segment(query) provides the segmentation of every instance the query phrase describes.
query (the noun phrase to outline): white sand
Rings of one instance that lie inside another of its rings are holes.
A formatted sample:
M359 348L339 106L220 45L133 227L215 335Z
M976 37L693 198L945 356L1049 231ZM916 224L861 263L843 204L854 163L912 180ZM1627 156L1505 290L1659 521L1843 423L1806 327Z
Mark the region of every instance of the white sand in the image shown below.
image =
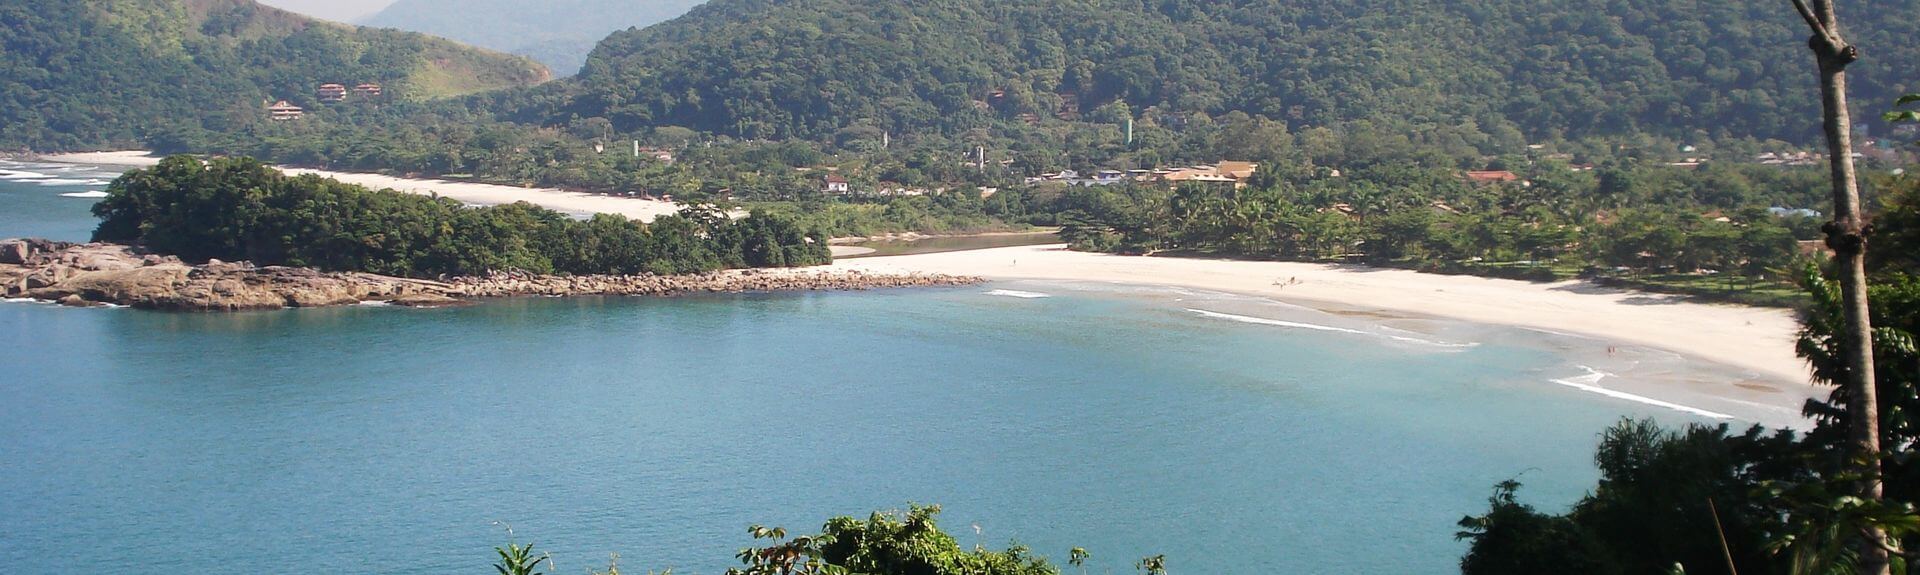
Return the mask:
M39 155L38 159L49 162L73 164L111 166L150 167L158 164L164 158L145 151L120 151L116 152L98 152Z
M561 212L578 215L602 213L618 214L641 221L650 221L660 216L677 213L680 207L669 202L583 193L546 188L527 188L468 182L401 178L376 174L350 173L294 168L282 168L286 173L294 175L313 174L375 189L388 189L422 195L436 195L475 205L498 205L524 201ZM144 151L125 151L44 155L40 159L51 162L112 166L149 167L158 163L161 158Z
M546 188L525 188L479 183L399 178L376 174L347 173L295 168L282 168L287 173L293 175L313 174L375 189L388 189L422 195L435 195L475 205L500 205L523 201L561 212L578 215L603 213L616 214L640 221L651 221L659 216L675 214L680 210L676 203L575 192Z
M1466 276L1451 276L1355 266L1181 258L1115 256L1066 251L1062 246L1051 245L847 260L834 267L879 272L913 272L973 275L994 279L1068 280L1172 286L1262 296L1298 303L1322 302L1358 308L1422 314L1481 323L1508 325L1589 336L1614 345L1638 345L1665 350L1737 368L1801 398L1825 391L1808 384L1810 371L1794 356L1793 343L1799 324L1788 310L1685 302L1680 297L1610 289L1579 281L1546 284ZM1780 403L1797 411L1801 399L1782 397Z

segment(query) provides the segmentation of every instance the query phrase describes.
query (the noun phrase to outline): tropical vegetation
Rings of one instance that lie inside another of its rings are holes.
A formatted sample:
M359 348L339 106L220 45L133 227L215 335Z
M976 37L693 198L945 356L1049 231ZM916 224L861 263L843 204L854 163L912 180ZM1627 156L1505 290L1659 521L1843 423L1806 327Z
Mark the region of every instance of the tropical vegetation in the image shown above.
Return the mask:
M941 507L912 505L905 511L876 512L863 519L846 516L829 519L818 534L790 536L784 528L755 525L746 530L756 544L735 554L740 566L725 572L733 575L1059 575L1059 568L1022 545L1014 544L1004 550L990 550L978 545L971 549L963 548L956 538L940 529L937 522ZM501 560L494 565L501 575L537 575L538 565L548 557L532 555L531 545L510 544L496 550ZM1135 567L1148 575L1165 575L1168 558L1162 554L1142 558ZM1069 551L1070 564L1084 570L1084 563L1092 556L1085 549L1075 548ZM608 575L618 575L617 563L608 569Z
M191 156L175 156L153 168L130 172L114 181L93 212L102 219L95 240L136 244L194 262L217 259L413 277L484 274L511 270L547 274L685 274L731 268L817 265L831 261L824 238L784 216L757 213L734 219L710 206L689 206L679 214L642 223L606 213L583 220L524 203L474 208L449 199L367 189L311 175L290 177L251 158L230 158L204 162Z
M1920 270L1909 247L1920 241L1920 221L1911 216L1920 204L1920 178L1905 174L1891 182L1882 198L1867 264L1871 362L1869 379L1852 368L1860 352L1851 303L1834 277L1847 271L1836 264L1823 271L1808 266L1801 281L1811 296L1798 345L1799 355L1811 364L1814 380L1835 387L1827 399L1809 401L1804 410L1815 426L1803 436L1783 431L1769 434L1757 427L1739 435L1724 427L1691 426L1679 432L1662 430L1649 422L1624 422L1605 433L1595 458L1603 476L1598 487L1564 514L1545 514L1517 500L1518 480L1497 486L1487 513L1462 519L1460 537L1472 543L1461 570L1469 575L1554 571L1595 573L1718 572L1803 574L1908 572L1908 550L1920 543L1920 517L1912 503L1920 498L1920 463L1911 456L1920 437L1920 317ZM1860 401L1862 390L1871 390L1875 401ZM1862 431L1874 440L1862 451ZM1863 418L1859 406L1872 406Z
M349 107L370 107L398 102L430 100L539 83L549 76L543 67L529 60L479 50L420 34L357 28L314 20L244 0L11 0L0 7L0 151L135 148L178 130L206 130L240 136L268 127L266 105L281 99L316 111L322 106L315 93L321 84L381 84L381 98L348 100Z
M859 130L890 130L897 136L927 132L968 139L981 128L1038 140L1032 120L1078 120L1113 126L1134 120L1137 146L1180 137L1181 124L1238 111L1276 121L1295 131L1321 126L1337 133L1375 132L1438 142L1464 140L1490 154L1516 152L1528 142L1648 133L1686 141L1746 138L1806 141L1818 132L1818 99L1798 82L1806 32L1773 5L1622 0L1601 3L1407 0L1305 3L1278 0L1121 2L1082 1L901 3L878 0L715 0L663 25L617 33L597 47L577 80L531 92L508 107L517 120L559 126L578 118L607 118L619 132L667 124L749 139L824 139L856 136ZM1883 102L1914 89L1920 23L1908 17L1858 19L1848 32L1880 52L1860 63L1853 89L1863 99ZM1911 14L1920 3L1843 1L1848 10Z

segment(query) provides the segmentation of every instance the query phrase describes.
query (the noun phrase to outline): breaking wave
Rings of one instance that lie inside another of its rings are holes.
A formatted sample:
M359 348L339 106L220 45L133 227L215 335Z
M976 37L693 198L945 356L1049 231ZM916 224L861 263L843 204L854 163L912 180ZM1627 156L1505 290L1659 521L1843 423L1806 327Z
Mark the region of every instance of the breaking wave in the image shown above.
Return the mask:
M1481 345L1477 342L1461 343L1453 343L1430 340L1421 338L1380 333L1340 327L1238 315L1189 308L1188 311L1210 318L1253 324L1342 333L1377 337L1397 341L1441 348L1458 349L1472 348Z
M1053 297L1049 294L1015 290L999 289L985 292L985 295L1026 299L1039 299Z
M1683 412L1712 419L1731 420L1734 416L1605 388L1599 387L1597 383L1612 375L1583 365L1579 368L1589 372L1585 375L1561 379L1549 380L1554 383L1580 390L1605 396Z

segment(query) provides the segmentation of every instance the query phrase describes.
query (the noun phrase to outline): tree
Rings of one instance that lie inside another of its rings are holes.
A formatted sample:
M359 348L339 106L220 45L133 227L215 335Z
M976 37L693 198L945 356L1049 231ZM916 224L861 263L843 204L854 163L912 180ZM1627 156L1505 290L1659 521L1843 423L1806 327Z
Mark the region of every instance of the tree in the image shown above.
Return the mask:
M1873 340L1865 262L1866 238L1852 153L1850 113L1848 109L1846 68L1861 57L1858 49L1842 37L1833 0L1791 0L1794 7L1813 33L1808 45L1815 54L1819 72L1834 205L1834 220L1827 228L1829 247L1835 251L1844 303L1843 347L1846 351L1846 385L1852 389L1849 410L1855 463L1861 467L1859 493L1864 500L1877 503L1882 497L1879 421L1874 369ZM1859 573L1883 575L1890 571L1886 534L1874 525L1863 529Z
M1165 566L1166 558L1164 554L1144 557L1136 563L1136 569L1148 575L1166 575L1167 572Z
M1882 118L1889 123L1920 123L1920 109L1909 109L1903 110L1897 109L1911 104L1920 103L1920 94L1907 94L1897 99L1895 103L1896 110L1885 113Z
M1079 568L1083 575L1086 573L1085 562L1090 558L1090 554L1084 548L1074 547L1069 551L1069 564Z
M771 542L765 547L743 549L737 556L745 567L728 570L731 575L821 575L835 573L854 573L878 575L1057 575L1057 569L1042 558L1031 555L1026 547L1015 545L1003 551L961 548L956 539L937 527L938 506L913 506L906 512L873 513L866 521L843 516L829 520L819 535L788 538L784 529L755 526L749 529L754 538Z
M532 554L533 544L522 546L510 541L507 547L496 547L496 552L500 559L495 565L498 575L545 575L538 570L540 562L548 562L551 568L551 560L549 556L545 555L536 556Z

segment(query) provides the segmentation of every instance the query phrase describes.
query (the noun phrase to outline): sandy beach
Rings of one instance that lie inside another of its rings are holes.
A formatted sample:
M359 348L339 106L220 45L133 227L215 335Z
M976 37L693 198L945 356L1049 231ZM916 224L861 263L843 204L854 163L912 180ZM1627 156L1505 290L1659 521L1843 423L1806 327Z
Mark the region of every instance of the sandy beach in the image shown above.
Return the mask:
M377 174L349 173L297 168L281 168L287 173L294 175L313 174L375 189L387 189L423 195L436 195L475 205L497 205L524 201L561 212L577 215L604 213L617 214L641 221L650 221L657 217L677 213L678 206L669 202L574 192L547 188L524 188L480 183L425 179L410 179ZM144 151L126 151L43 155L39 159L51 162L111 166L148 167L157 164L161 158Z
M1690 390L1689 401L1707 395L1723 405L1740 404L1765 410L1772 421L1797 420L1800 405L1809 397L1824 397L1828 390L1809 384L1809 371L1792 349L1798 322L1788 310L1690 302L1684 297L1607 288L1580 281L1541 283L1352 266L1187 258L1118 256L1067 251L1057 244L845 260L833 265L834 269L887 273L930 273L975 276L998 280L1043 280L1167 286L1258 296L1330 310L1372 310L1533 329L1593 338L1598 346L1641 346L1712 362L1739 376L1734 381ZM676 212L674 204L560 191L288 168L291 174L316 174L370 187L439 195L474 204L490 205L523 201L574 214L615 213L642 220ZM46 161L117 166L150 166L159 160L140 151L47 156ZM870 247L835 245L836 256L870 253Z
M1714 394L1796 413L1806 397L1825 396L1826 389L1809 385L1809 371L1792 350L1798 323L1789 310L1689 302L1682 297L1612 289L1578 281L1546 284L1466 276L1450 276L1399 270L1318 264L1159 257L1136 257L1074 252L1052 245L846 260L834 266L875 272L913 272L962 274L1002 280L1057 280L1170 286L1258 296L1325 309L1371 309L1587 336L1610 345L1650 347L1713 362L1741 372L1777 392L1758 394L1730 385Z

